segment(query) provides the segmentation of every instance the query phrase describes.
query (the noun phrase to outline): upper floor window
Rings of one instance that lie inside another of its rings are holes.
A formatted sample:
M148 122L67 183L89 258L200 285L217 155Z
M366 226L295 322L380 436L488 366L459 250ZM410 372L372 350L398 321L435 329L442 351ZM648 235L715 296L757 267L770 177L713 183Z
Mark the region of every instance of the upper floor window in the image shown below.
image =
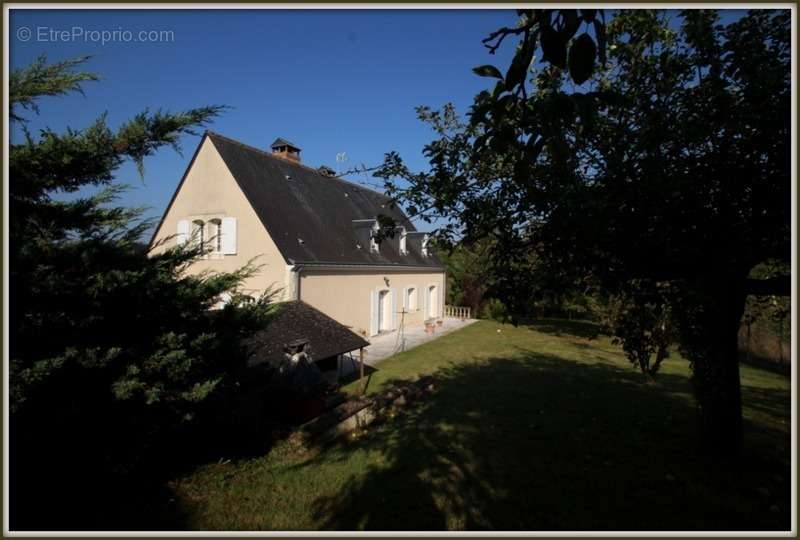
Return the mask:
M192 223L192 238L195 243L199 246L203 246L205 242L205 223L201 220L194 220Z
M221 254L222 252L222 237L223 239L222 220L217 218L216 218L209 221L210 235L210 239L212 243L212 253Z
M425 234L423 238L421 248L422 254L425 258L429 256L429 235Z
M220 258L224 255L237 255L237 220L234 216L208 219L178 220L176 241L179 246L191 241L196 246L202 245L205 251L214 258Z

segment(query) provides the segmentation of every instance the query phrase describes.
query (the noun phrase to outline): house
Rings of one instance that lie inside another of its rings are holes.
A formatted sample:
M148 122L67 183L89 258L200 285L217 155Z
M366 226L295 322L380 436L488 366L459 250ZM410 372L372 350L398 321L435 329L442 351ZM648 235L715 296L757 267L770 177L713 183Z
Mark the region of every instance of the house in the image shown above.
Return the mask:
M254 297L269 289L278 290L281 301L302 300L360 335L368 337L443 316L445 275L443 264L427 249L428 234L417 231L401 210L392 206L389 197L336 177L330 169L309 167L301 162L299 147L279 137L267 151L206 131L157 228L150 244L157 250L176 243L199 241L210 243L211 252L191 266L189 272L232 271L254 259L262 269L244 283L241 291ZM378 215L393 217L397 228L380 241Z

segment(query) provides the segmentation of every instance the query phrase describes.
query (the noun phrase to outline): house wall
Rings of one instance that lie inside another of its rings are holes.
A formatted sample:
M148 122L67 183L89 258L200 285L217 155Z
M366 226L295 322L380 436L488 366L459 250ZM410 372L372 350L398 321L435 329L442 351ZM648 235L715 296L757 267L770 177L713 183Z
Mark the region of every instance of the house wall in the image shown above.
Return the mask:
M253 258L256 265L263 265L257 274L246 280L242 286L242 292L256 296L271 286L275 289L285 290L286 263L260 220L246 198L210 139L205 138L175 198L154 238L155 242L177 233L178 221L201 219L206 222L212 218L235 217L237 222L236 254L227 255L213 254L194 263L188 271L193 274L205 271L230 272L242 267ZM177 240L174 236L164 246L174 246Z
M437 316L441 317L443 313L444 293L444 272L418 271L352 270L322 270L305 267L300 276L300 299L313 306L359 334L369 336L372 313L372 293L387 289L396 291L398 312L403 305L402 296L405 289L413 285L417 290L417 309L404 315L404 325L419 325L427 318L422 310L424 304L418 294L433 284L437 287ZM398 326L401 319L398 314Z

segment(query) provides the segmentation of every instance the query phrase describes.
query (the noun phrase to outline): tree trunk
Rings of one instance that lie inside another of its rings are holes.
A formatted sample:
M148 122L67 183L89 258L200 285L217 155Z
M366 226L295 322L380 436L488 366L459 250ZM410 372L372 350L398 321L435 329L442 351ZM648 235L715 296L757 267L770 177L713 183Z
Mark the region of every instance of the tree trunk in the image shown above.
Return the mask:
M666 345L660 344L657 350L655 359L653 364L649 368L650 376L654 378L659 369L661 364L668 355L668 349Z
M747 341L745 353L745 357L747 362L751 362L751 322L748 321L746 324L747 334Z
M697 390L703 434L708 449L719 454L737 454L741 447L742 435L742 409L738 354L738 333L746 299L744 280L726 279L716 276L716 283L706 282L705 290L701 292L704 306L697 306L693 350L694 377Z

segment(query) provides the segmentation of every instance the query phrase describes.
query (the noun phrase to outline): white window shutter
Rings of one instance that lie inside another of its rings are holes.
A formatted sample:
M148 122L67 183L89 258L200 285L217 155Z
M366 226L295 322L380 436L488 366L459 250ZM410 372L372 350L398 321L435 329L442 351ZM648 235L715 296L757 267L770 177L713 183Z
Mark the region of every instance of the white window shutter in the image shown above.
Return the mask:
M427 287L424 287L419 290L419 299L421 300L420 304L422 308L423 316L423 320L427 320L429 318L428 314L427 299L428 296Z
M371 307L370 314L370 336L378 335L378 292L374 290L370 292L370 303Z
M391 289L391 295L392 301L391 299L392 321L392 329L395 330L398 328L398 312L397 293L397 289Z
M226 255L237 254L237 221L235 217L226 217L222 219L221 225L221 243L222 253Z
M178 246L182 246L187 242L189 238L190 224L188 220L179 220L177 224L177 230L176 241Z

